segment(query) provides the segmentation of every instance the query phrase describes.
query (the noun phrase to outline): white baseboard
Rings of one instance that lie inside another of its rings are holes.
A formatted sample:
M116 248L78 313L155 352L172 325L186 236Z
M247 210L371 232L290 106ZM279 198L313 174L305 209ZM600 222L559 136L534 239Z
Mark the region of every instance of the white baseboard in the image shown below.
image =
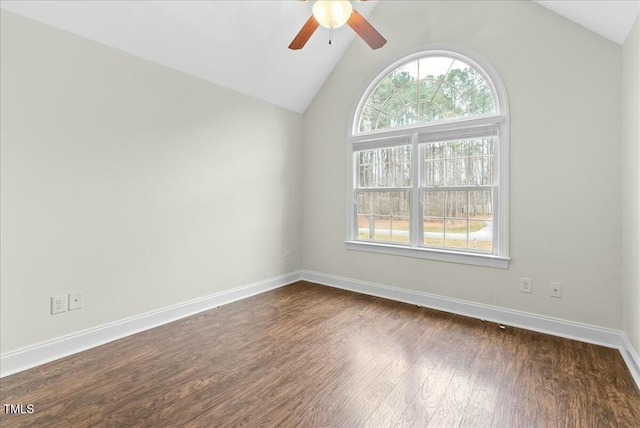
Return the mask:
M83 351L127 336L165 324L223 305L274 289L298 281L301 277L301 271L296 271L287 274L178 304L83 331L0 355L0 378Z
M413 304L510 326L618 349L621 353L636 383L640 389L640 359L630 343L624 332L565 320L461 300L374 283L310 271L302 271L302 279L310 282L407 303Z
M0 355L0 378L55 360L143 331L217 307L287 285L302 279L314 283L431 308L448 312L580 341L619 349L636 383L640 389L640 358L624 332L615 330L502 308L374 283L310 271L296 271L287 274L186 302L62 337Z
M630 342L626 334L622 332L624 347L620 348L620 351L639 389L640 389L640 357Z

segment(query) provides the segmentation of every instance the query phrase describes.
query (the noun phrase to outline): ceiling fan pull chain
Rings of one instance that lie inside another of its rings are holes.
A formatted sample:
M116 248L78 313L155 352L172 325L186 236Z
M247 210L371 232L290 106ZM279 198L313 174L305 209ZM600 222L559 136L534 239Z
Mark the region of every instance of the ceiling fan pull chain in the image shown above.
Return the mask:
M330 30L330 34L329 45L332 45L333 43L333 27L331 27Z

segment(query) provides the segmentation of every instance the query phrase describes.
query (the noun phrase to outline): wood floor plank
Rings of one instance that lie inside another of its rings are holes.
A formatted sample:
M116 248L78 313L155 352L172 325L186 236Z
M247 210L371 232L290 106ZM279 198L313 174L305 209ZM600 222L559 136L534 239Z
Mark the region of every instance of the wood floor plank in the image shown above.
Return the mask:
M418 393L426 378L433 368L427 368L413 364L405 374L393 388L378 407L374 411L366 423L365 427L373 428L378 427L394 427L401 422L405 410L413 400Z
M254 427L387 427L570 427L640 427L640 393L617 350L513 328L501 330L495 324L429 309L331 288L303 281L214 309L1 379L0 398L3 404L35 404L35 414L0 413L1 427L202 427L221 426Z
M468 405L464 412L464 413L458 426L460 428L467 428L490 427L494 427L494 412L478 407L472 405Z
M366 423L372 414L380 405L390 393L395 386L404 376L411 367L411 365L406 358L400 357L396 357L390 361L388 365L367 385L365 389L351 400L341 414L340 426L349 427L361 427Z
M430 372L426 378L419 391L408 405L398 423L397 426L402 427L428 426L442 400L442 399L450 385L455 372L454 370L448 367L448 358L442 358L440 362Z
M457 371L453 376L447 388L436 409L436 414L440 414L444 416L449 420L454 421L456 426L459 424L470 400L473 389L477 380L477 374L466 371Z

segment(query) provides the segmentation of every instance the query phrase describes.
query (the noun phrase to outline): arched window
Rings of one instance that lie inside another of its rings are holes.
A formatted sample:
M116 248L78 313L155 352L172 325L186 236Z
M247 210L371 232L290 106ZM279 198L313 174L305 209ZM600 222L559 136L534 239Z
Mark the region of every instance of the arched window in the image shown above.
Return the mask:
M348 248L489 266L508 267L508 117L506 92L496 71L486 62L472 53L463 53L456 49L432 49L413 54L389 66L371 83L361 99L353 119L352 131L349 140L350 154L350 188L348 202Z

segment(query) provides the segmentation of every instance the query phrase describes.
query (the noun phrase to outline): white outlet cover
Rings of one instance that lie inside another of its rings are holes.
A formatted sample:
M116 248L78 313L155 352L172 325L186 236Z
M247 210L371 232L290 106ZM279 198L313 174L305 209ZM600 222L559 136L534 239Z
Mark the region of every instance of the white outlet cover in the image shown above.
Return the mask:
M532 280L529 278L520 278L520 291L526 293L532 293Z
M552 297L558 298L562 298L562 283L556 283L552 282L550 285L549 291L549 295Z
M74 310L76 310L82 308L82 301L83 296L82 292L78 292L74 293L69 294L69 302L68 307L69 311Z
M57 296L52 296L51 299L51 315L65 312L67 311L67 295L59 295Z

